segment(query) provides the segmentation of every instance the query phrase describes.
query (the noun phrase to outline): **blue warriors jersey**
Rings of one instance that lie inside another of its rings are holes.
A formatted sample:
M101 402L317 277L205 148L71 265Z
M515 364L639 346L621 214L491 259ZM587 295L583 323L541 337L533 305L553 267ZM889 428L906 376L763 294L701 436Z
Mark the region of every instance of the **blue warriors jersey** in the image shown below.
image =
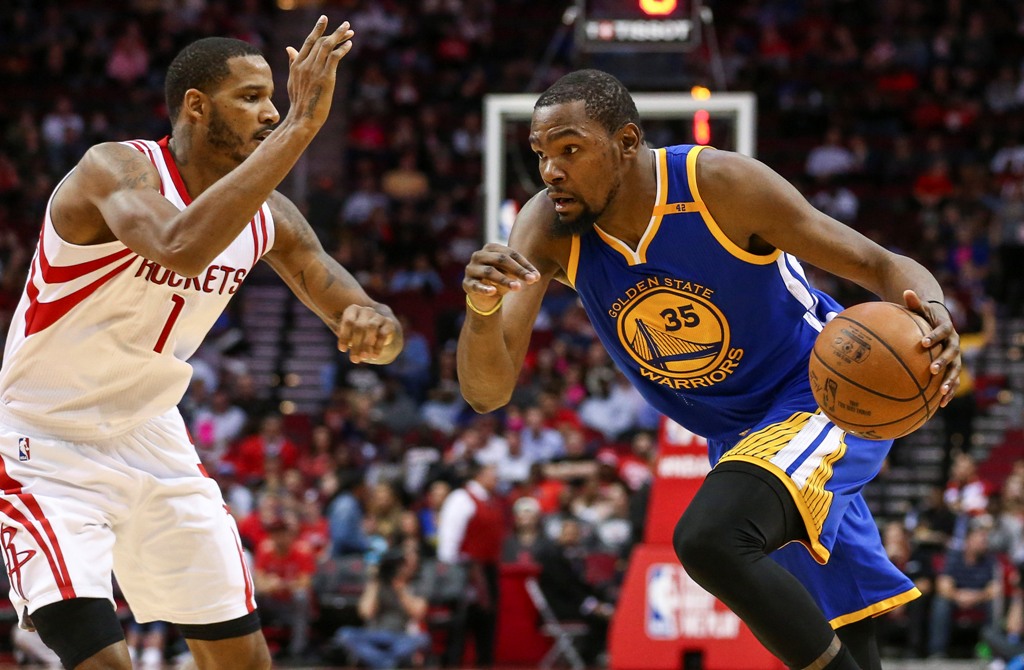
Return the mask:
M616 363L654 408L712 442L712 463L746 431L759 423L782 397L805 396L806 411L817 411L807 377L808 354L825 321L841 309L831 298L810 286L796 257L778 251L760 256L743 250L726 237L703 202L696 183L696 159L703 146L681 145L656 150L658 193L646 231L635 250L596 226L593 232L574 238L567 276L575 288L599 336Z
M607 351L651 405L688 429L707 438L711 464L724 460L749 461L776 475L792 494L807 530L807 540L781 548L771 556L806 585L834 628L877 615L919 596L920 592L888 559L860 490L878 472L892 441L872 441L846 434L819 412L808 382L809 354L824 323L842 308L828 296L810 286L797 259L778 250L763 256L744 251L725 236L702 200L696 182L696 159L704 147L683 145L656 150L658 194L646 229L635 250L599 228L573 239L567 273Z

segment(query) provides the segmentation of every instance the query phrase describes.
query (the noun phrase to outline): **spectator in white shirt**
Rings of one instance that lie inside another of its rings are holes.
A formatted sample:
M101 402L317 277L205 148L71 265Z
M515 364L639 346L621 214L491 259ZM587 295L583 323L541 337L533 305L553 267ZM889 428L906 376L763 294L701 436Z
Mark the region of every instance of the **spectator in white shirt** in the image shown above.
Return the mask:
M191 429L197 452L204 464L213 472L226 454L232 442L240 438L248 420L246 412L231 403L231 398L227 390L219 389L212 394L209 405L196 410Z
M823 144L813 148L808 153L805 168L806 175L816 178L825 178L837 175L847 174L855 170L857 163L857 159L851 150L844 145L842 132L836 127L830 127L827 131Z
M504 509L495 494L498 482L496 468L491 465L478 465L464 487L454 490L445 499L439 512L437 558L444 563L465 563L469 571L470 583L475 594L466 619L466 627L474 634L478 666L486 668L493 666L498 592L498 566L506 528ZM448 665L456 667L461 664L464 638L463 631L458 631L449 649Z
M538 406L531 406L526 409L523 416L524 426L519 433L521 440L523 453L534 462L546 463L564 456L565 452L565 445L563 436L558 430L545 426L543 410Z
M628 431L636 427L638 414L642 399L636 390L622 374L606 368L600 368L603 374L589 375L588 384L592 394L579 405L579 416L584 425L601 433L609 440L614 440Z
M522 447L522 433L514 431L509 431L506 438L507 442L507 450L503 457L497 462L497 469L498 477L502 490L506 491L513 486L526 481L529 476L531 468L535 461Z

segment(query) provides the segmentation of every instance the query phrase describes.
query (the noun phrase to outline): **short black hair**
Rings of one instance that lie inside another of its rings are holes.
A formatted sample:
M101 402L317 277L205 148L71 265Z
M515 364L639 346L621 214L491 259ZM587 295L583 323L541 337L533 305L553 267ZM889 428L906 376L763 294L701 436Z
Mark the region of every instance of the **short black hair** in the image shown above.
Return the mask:
M581 100L585 102L585 109L589 118L601 124L609 133L613 133L628 123L633 123L643 132L639 115L632 97L627 88L615 77L605 72L594 69L584 69L569 73L561 77L542 94L535 104L534 109Z
M169 118L173 126L181 109L185 92L193 88L206 93L214 88L230 74L228 63L231 58L247 56L263 56L260 50L245 41L231 38L217 37L210 37L197 40L188 45L177 54L168 67L165 84L165 95Z

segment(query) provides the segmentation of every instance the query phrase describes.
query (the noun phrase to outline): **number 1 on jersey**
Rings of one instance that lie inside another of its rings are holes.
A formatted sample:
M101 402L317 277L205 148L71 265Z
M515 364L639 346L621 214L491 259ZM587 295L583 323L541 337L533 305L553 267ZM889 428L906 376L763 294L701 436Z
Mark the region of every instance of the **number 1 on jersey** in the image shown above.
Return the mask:
M155 353L162 353L165 345L170 333L184 306L185 300L183 296L177 295L172 295L171 300L173 304L171 311L165 324L154 347Z

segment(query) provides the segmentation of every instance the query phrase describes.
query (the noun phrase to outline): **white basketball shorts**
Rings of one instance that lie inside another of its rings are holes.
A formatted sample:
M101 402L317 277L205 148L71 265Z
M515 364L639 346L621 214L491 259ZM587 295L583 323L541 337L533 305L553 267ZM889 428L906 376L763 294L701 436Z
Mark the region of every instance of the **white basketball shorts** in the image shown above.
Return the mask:
M255 610L253 584L244 558L238 532L216 482L205 474L177 409L149 421L125 435L93 443L70 442L24 434L0 425L0 546L11 582L10 599L20 615L64 599L81 597L113 599L111 573L115 576L136 619L141 622L159 620L181 624L212 624L235 619Z

